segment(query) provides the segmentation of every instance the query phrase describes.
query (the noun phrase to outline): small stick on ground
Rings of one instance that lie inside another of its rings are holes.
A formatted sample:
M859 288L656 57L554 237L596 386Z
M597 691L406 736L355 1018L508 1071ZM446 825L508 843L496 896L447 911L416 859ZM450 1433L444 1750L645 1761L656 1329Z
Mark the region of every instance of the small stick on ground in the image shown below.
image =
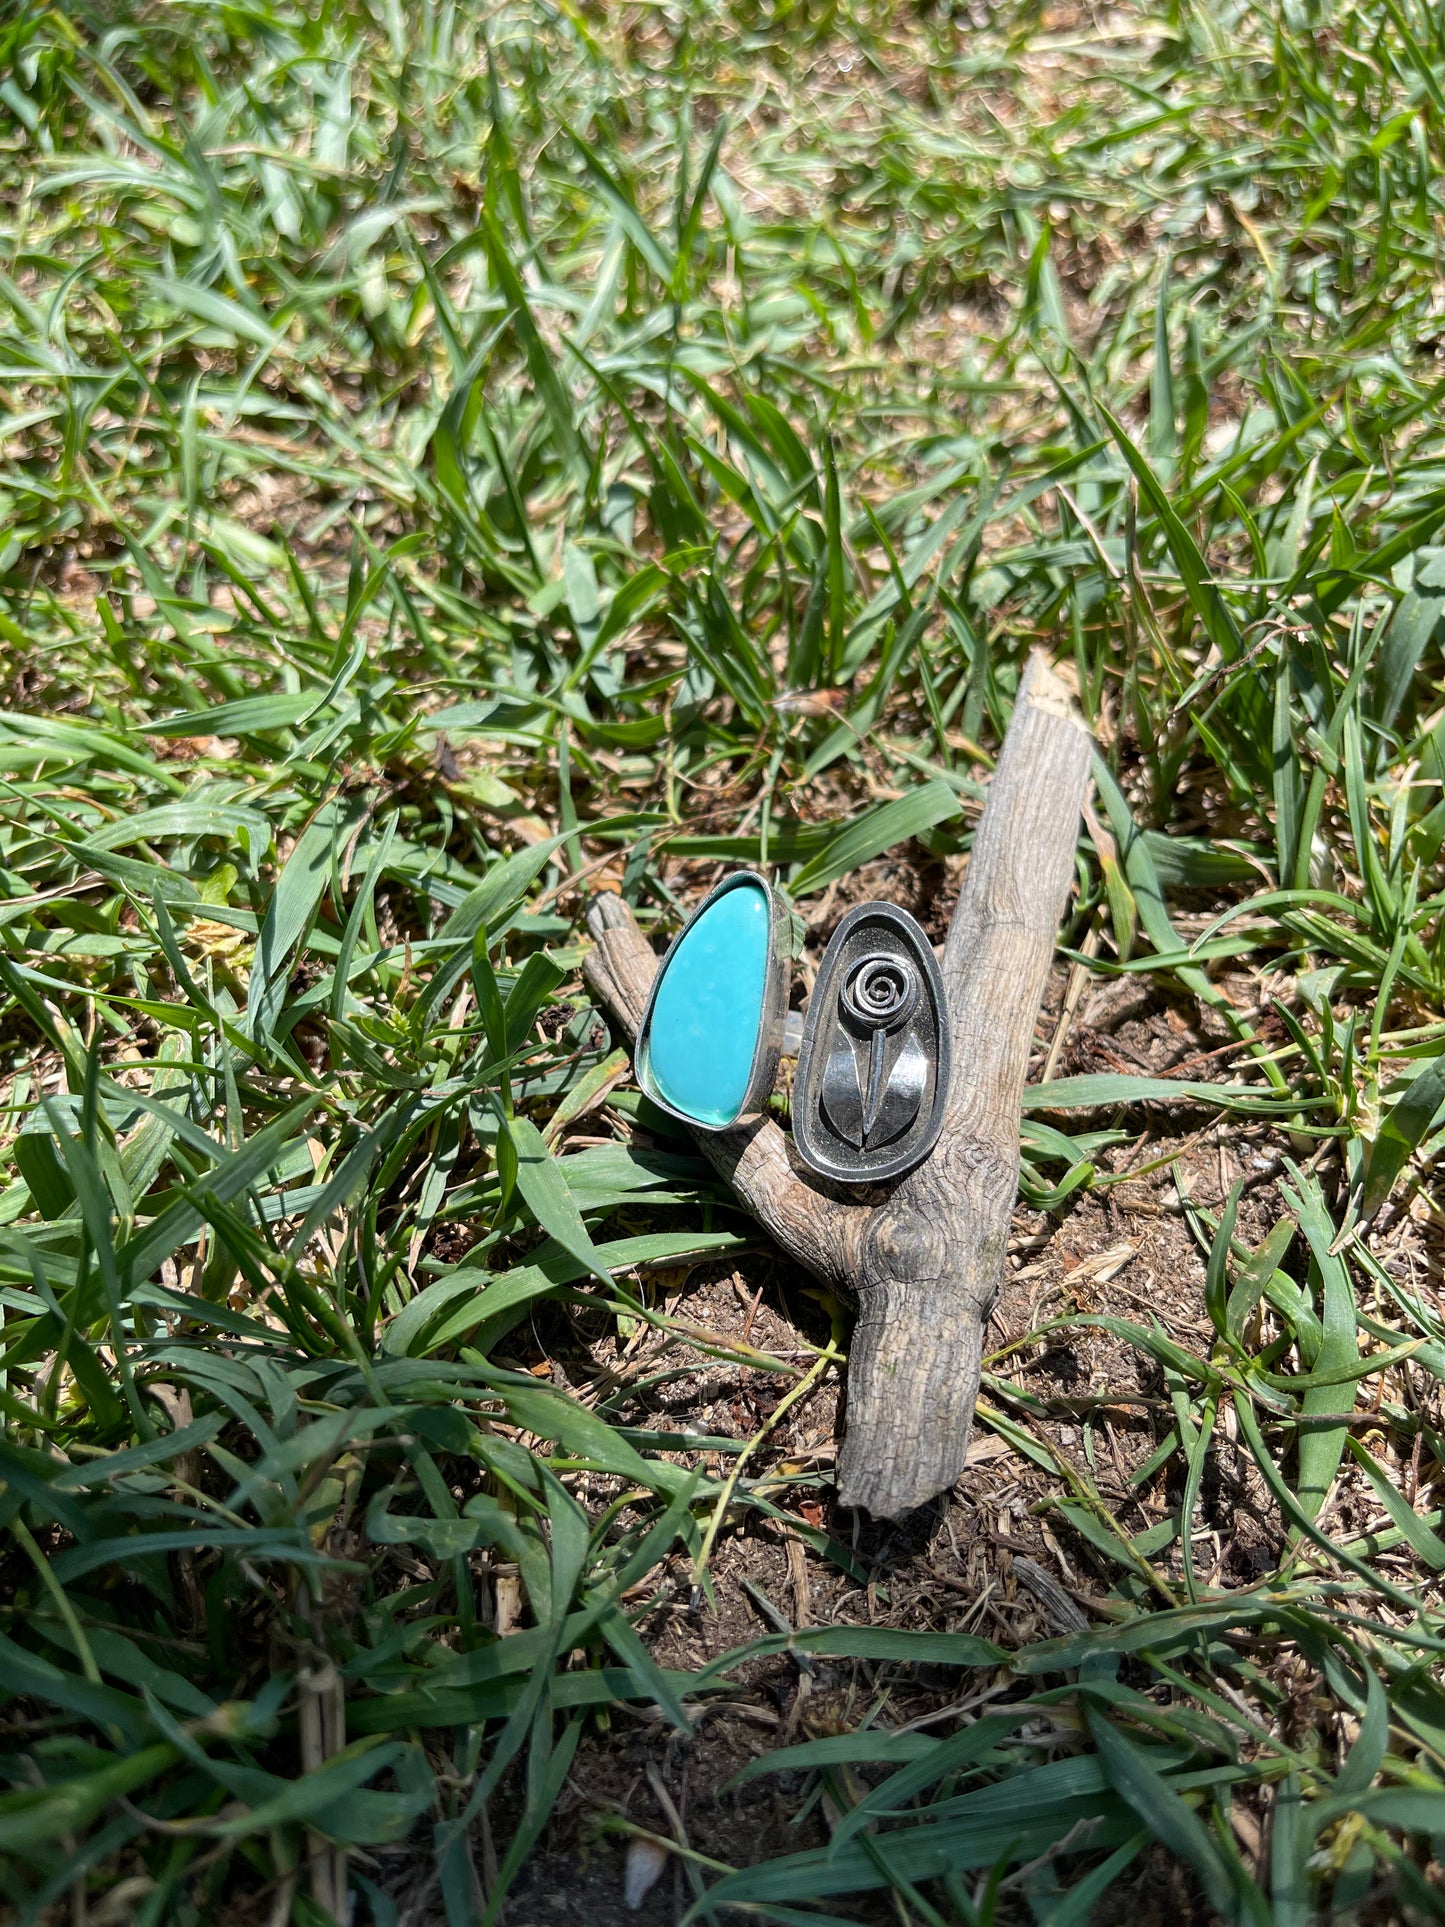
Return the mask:
M1066 688L1040 653L1028 665L982 815L941 964L951 1022L954 1071L944 1129L932 1155L876 1203L815 1178L797 1162L787 1135L766 1118L720 1133L697 1133L699 1146L745 1206L793 1258L859 1306L849 1365L847 1428L838 1466L841 1501L895 1519L952 1486L965 1461L979 1379L983 1331L1000 1289L1019 1164L1021 1097L1039 1006L1071 877L1092 742ZM589 985L630 1042L640 1021L658 960L620 897L602 896L588 910L595 946L585 965Z

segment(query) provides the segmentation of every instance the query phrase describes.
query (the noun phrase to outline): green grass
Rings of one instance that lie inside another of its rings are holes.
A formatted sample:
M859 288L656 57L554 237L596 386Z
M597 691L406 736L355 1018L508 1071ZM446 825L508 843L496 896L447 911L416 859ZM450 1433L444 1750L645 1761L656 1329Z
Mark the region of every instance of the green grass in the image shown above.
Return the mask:
M1030 645L1071 663L1100 743L1096 801L1063 944L1096 974L1143 973L1238 1051L1216 1085L1068 1074L1029 1094L1023 1196L1053 1214L1171 1148L1146 1108L1173 1097L1275 1133L1263 1239L1188 1198L1213 1342L1194 1348L1138 1314L1071 1313L1046 1332L1103 1330L1163 1388L1145 1481L1168 1468L1169 1516L1133 1535L1100 1494L1093 1417L1067 1455L1010 1351L986 1378L984 1421L1047 1478L1049 1518L1108 1598L1093 1628L1009 1653L976 1635L837 1625L790 1641L841 1663L968 1669L1004 1688L955 1729L814 1734L756 1763L815 1775L835 1816L830 1846L732 1869L688 1858L692 1918L853 1919L882 1892L901 1921L1081 1923L1157 1846L1229 1922L1410 1921L1443 1913L1445 1328L1433 1279L1394 1256L1431 1250L1432 1162L1445 1118L1444 362L1445 13L1422 0L896 11L741 0L597 12L527 0L499 12L396 1L113 4L1 16L0 932L8 1151L0 1203L0 1897L17 1921L61 1920L120 1892L130 1920L398 1918L372 1848L425 1842L448 1927L495 1918L612 1701L650 1703L678 1726L779 1634L696 1672L662 1672L635 1627L726 1498L724 1459L674 1451L528 1371L527 1319L547 1299L625 1336L649 1322L705 1346L645 1285L646 1270L743 1248L750 1234L696 1161L631 1139L656 1124L623 1081L578 980L586 880L618 883L661 934L717 859L763 863L801 903L910 834L933 857L960 853ZM1276 1526L1276 1564L1248 1587L1214 1577L1198 1543L1200 1496L1224 1452L1247 1467ZM816 1559L851 1562L761 1448L731 1494L742 1515L790 1518ZM500 1637L481 1606L497 1565L516 1567L524 1621ZM746 1354L783 1389L833 1362L805 1346L793 1360ZM604 1143L566 1148L588 1107Z

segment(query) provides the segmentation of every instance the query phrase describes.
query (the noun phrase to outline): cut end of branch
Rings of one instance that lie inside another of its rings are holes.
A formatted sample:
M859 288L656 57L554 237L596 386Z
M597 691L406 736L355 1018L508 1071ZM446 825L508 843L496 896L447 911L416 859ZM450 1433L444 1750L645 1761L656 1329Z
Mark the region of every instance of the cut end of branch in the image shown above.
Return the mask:
M1070 723L1087 734L1088 726L1078 706L1076 685L1053 662L1043 650L1035 650L1031 653L1020 690L1021 700L1030 706Z

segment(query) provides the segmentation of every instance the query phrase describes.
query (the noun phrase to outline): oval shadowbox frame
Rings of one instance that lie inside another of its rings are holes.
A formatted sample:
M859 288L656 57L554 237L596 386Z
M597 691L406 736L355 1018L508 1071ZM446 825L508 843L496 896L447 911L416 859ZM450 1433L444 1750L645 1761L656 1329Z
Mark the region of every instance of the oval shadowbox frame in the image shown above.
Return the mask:
M944 1122L952 1064L950 1023L942 975L925 933L909 912L887 902L859 904L843 918L826 950L809 1004L792 1097L792 1131L799 1156L816 1173L849 1184L885 1183L914 1169L934 1149Z

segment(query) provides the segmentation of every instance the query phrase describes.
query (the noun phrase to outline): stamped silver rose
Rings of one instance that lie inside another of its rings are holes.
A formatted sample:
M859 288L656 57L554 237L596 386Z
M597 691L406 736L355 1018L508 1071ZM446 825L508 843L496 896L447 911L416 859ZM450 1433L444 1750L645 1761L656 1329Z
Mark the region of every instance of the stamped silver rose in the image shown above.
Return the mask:
M810 1004L793 1096L793 1136L804 1162L819 1173L848 1182L881 1182L900 1175L921 1161L935 1142L942 1122L949 1074L949 1040L942 984L931 947L916 920L894 905L876 903L859 906L844 919L827 948Z

